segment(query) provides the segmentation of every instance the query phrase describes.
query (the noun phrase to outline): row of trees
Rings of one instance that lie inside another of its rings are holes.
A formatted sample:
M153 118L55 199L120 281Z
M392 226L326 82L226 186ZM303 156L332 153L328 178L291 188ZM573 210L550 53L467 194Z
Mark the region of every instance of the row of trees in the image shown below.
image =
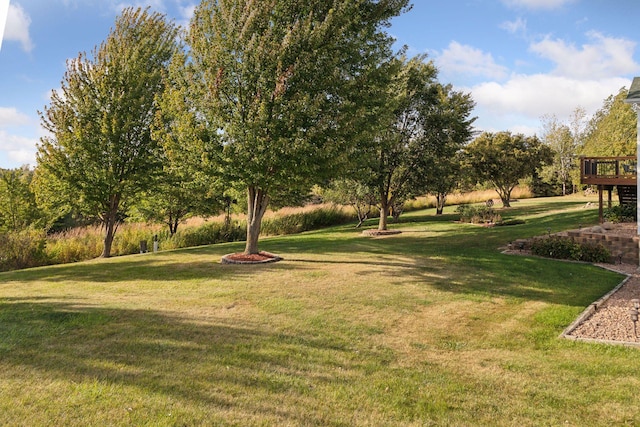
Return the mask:
M103 256L109 256L111 241L124 211L142 193L156 193L161 186L176 188L178 183L215 193L221 188L245 189L247 197L247 254L258 253L257 243L262 219L268 205L288 203L306 192L312 184L328 180L350 165L352 155L363 145L360 129L366 128L385 107L376 97L387 82L395 57L391 51L392 39L383 31L392 17L407 9L408 0L364 1L315 0L306 2L225 0L202 2L196 9L189 29L180 41L176 28L159 14L144 10L125 9L106 41L94 51L92 57L82 54L68 65L61 92L56 93L42 115L43 124L50 134L39 146L36 179L41 198L54 206L62 201L88 215L97 215L106 230Z
M311 1L303 5L285 1L250 2L230 1L202 1L181 44L176 42L176 29L159 14L143 10L125 9L106 41L89 57L83 54L69 63L60 94L56 92L41 118L50 136L43 139L38 151L37 184L40 199L55 206L72 206L85 215L97 215L106 230L103 256L108 256L117 225L130 204L143 195L143 209L161 206L173 230L184 213L201 207L204 193L213 205L227 187L237 191L244 187L247 197L247 254L256 253L262 218L268 206L292 203L307 194L312 184L325 183L337 176L357 176L378 190L383 222L394 202L423 189L435 154L461 146L471 136L471 98L436 82L437 69L423 57L408 59L391 51L392 38L383 31L390 18L407 9L407 1Z
M377 205L380 210L380 228L384 230L389 211L398 211L405 199L429 192L437 196L439 213L447 196L458 184L462 169L474 170L473 179L493 182L507 207L513 185L551 158L549 149L536 138L507 133L483 134L468 144L473 136L472 97L438 81L436 67L423 56L408 59L403 52L392 52L392 39L384 30L391 18L409 9L407 0L311 0L306 2L230 0L204 0L197 8L188 29L183 33L159 14L146 9L125 9L107 38L90 56L83 53L68 63L60 91L56 91L40 118L49 135L40 141L36 171L19 170L36 194L27 206L37 203L40 223L50 227L54 221L72 214L102 222L105 232L103 256L108 258L117 226L132 209L148 219L165 221L173 233L186 214L213 214L245 193L247 214L246 254L257 253L261 221L267 208L299 203L313 185L354 190L358 200ZM0 221L9 224L9 217L0 211Z

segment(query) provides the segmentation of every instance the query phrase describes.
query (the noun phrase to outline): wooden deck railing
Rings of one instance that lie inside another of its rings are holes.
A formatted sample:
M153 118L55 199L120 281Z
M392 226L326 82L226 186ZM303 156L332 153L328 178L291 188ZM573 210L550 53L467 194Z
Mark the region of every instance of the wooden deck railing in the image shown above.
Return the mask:
M619 157L580 157L581 173L581 184L604 185L636 185L637 181L637 158L634 156L623 156Z

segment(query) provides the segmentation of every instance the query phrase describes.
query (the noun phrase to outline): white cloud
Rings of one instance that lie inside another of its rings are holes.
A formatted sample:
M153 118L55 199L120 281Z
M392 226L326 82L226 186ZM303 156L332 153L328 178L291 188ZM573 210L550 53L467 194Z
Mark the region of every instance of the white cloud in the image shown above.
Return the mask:
M35 165L36 144L38 139L14 133L25 130L30 131L35 121L34 119L12 107L0 107L0 167L11 168L26 164Z
M526 33L527 27L527 21L519 17L514 21L507 21L501 24L500 27L501 28L512 34L522 33Z
M577 107L583 107L589 115L601 108L604 100L630 84L629 76L640 72L640 65L633 59L636 43L628 39L609 37L597 32L586 33L587 43L579 46L549 37L529 45L530 51L551 62L550 73L540 72L536 74L512 74L505 80L495 77L462 89L470 93L477 104L475 114L479 115L478 128L491 131L504 130L533 134L543 115L552 114L566 121ZM449 63L458 66L449 68L460 72L466 67L470 69L485 70L488 64L496 65L490 54L481 52L475 49L458 45L456 50L450 47L443 57L462 58L457 62L450 59ZM527 25L523 20L502 25L508 31L524 31ZM500 67L502 74L506 75L509 71ZM502 129L495 129L500 126L506 127Z
M25 125L30 123L30 118L26 115L20 112L15 108L0 107L0 126L4 127L9 126L18 126Z
M6 131L0 129L0 159L4 158L4 167L11 168L21 165L27 164L34 165L36 164L36 145L38 140L15 135L8 134Z
M501 79L507 76L507 68L497 64L490 53L486 53L479 49L453 41L449 45L441 54L436 57L435 61L439 69L446 74L460 74L481 76L493 79Z
M34 46L29 33L29 29L31 22L31 18L19 4L10 3L8 11L6 25L4 35L4 40L18 41L22 44L22 49L26 52L31 52Z
M565 77L540 74L514 76L506 83L487 82L479 84L470 89L472 95L478 106L488 114L499 115L518 114L530 119L537 119L546 114L554 114L560 118L568 117L576 107L581 106L590 114L594 113L608 96L618 93L619 89L629 84L629 79L618 77L594 80L577 80Z
M591 32L586 35L592 43L577 47L562 40L552 39L548 37L537 43L532 44L530 49L541 56L556 63L556 67L553 73L555 75L583 79L593 79L606 78L619 75L632 74L640 70L640 65L634 61L633 56L636 44L634 41L618 38L607 37L597 32Z
M523 8L534 10L543 9L551 10L552 9L556 9L575 2L577 0L503 0L504 4L510 7L514 7Z
M180 13L182 18L186 21L190 21L194 14L195 10L197 6L196 4L188 4L184 6L179 6Z

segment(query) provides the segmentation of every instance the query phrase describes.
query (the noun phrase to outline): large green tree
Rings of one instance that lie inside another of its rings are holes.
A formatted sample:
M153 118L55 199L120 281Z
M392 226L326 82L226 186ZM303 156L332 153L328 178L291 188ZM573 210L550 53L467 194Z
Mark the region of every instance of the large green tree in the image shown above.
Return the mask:
M552 152L550 148L542 143L536 136L526 136L509 132L500 132L496 133L484 132L465 148L466 162L478 180L492 183L498 193L504 207L510 207L510 199L511 193L520 180L532 176L542 166L552 161Z
M630 104L624 102L628 94L628 90L622 87L616 96L612 95L605 100L601 109L597 111L591 119L587 127L585 141L580 154L590 156L632 156L636 155L637 136L636 115Z
M61 90L53 93L50 104L41 115L43 125L50 135L41 139L38 149L38 168L45 179L41 179L38 186L55 186L57 196L64 196L83 213L98 218L105 229L103 257L109 257L114 236L129 201L138 193L150 187L161 168L161 159L157 142L151 136L150 127L157 108L157 96L163 89L163 75L172 56L176 50L176 30L173 24L166 21L163 15L145 10L128 8L121 13L106 40L94 50L92 57L82 52L76 59L68 61Z
M418 187L420 173L425 159L427 140L424 130L425 110L436 101L436 81L437 71L433 63L425 61L424 55L407 60L403 55L386 62L381 68L384 72L371 87L377 100L373 99L373 105L377 104L377 114L368 123L369 127L363 129L363 134L369 139L363 141L354 160L349 176L371 190L380 213L378 230L386 230L388 217L392 208L401 206L404 200L422 191Z
M194 100L200 113L217 136L222 148L220 155L221 173L237 188L243 187L247 195L247 237L245 254L258 253L258 239L263 216L271 200L285 199L291 195L307 192L314 183L326 181L351 153L351 135L357 129L362 110L359 97L371 71L390 53L392 39L383 31L389 20L407 8L408 0L309 0L305 1L275 0L204 0L195 11L187 39L193 88L197 90Z
M471 116L475 103L472 99L470 94L452 90L452 85L438 85L437 102L433 103L426 112L426 119L424 125L424 131L430 142L426 155L427 172L422 178L425 182L426 191L436 196L436 214L442 214L446 200L447 195L457 188L461 180L462 161L461 150L473 135L473 124L477 118Z
M165 77L164 91L157 97L159 106L152 124L152 137L159 142L161 149L160 154L163 162L163 173L154 186L146 191L136 207L146 220L167 224L171 235L175 234L180 223L189 216L196 215L209 216L220 212L223 207L224 184L217 176L219 147L216 135L209 135L209 129L203 117L199 116L192 100L189 76L185 71L186 55L181 51L174 55ZM206 151L208 147L213 147L215 151L210 153Z
M443 86L436 81L437 71L432 62L427 62L425 56L418 56L408 60L400 56L388 64L388 83L381 79L384 89L380 94L382 104L369 132L371 138L362 149L355 167L362 172L353 176L375 192L380 215L378 230L386 230L389 212L401 206L406 199L425 193L430 186L435 187L437 179L435 175L442 177L443 169L436 166L442 157L455 157L455 152L470 138L472 121L469 116L474 104L469 95L454 92L449 85ZM448 173L450 165L443 164Z

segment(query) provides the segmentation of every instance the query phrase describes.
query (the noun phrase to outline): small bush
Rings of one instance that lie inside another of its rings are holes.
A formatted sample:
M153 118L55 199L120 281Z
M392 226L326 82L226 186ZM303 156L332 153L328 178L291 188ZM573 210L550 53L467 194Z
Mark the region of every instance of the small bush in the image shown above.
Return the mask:
M456 208L456 213L460 214L460 221L471 223L497 223L501 221L501 216L495 212L493 208L481 205L461 205Z
M634 202L634 204L625 204L613 206L604 210L604 218L608 221L615 223L630 222L635 222L637 217L637 206Z
M536 239L531 242L531 250L532 254L540 256L558 259L565 259L588 262L609 262L611 255L609 250L600 244L581 244L568 237L553 236L548 238Z

